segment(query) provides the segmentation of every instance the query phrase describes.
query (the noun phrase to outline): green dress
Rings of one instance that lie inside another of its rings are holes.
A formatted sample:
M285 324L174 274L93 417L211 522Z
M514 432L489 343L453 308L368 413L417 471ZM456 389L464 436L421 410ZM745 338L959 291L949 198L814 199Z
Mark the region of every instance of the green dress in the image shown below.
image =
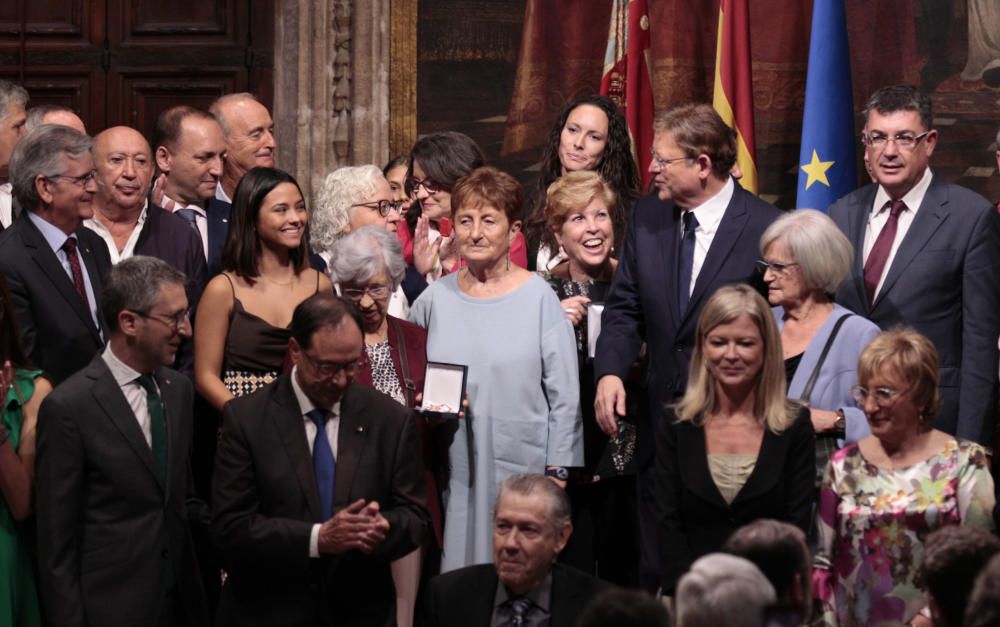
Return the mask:
M6 502L0 494L0 627L33 627L42 625L35 582L35 570L28 551L18 536L19 525L14 519ZM35 379L42 371L17 368L14 372L14 385L8 392L3 407L2 421L9 434L9 442L16 449L20 443L23 418L20 399L30 399L35 390Z

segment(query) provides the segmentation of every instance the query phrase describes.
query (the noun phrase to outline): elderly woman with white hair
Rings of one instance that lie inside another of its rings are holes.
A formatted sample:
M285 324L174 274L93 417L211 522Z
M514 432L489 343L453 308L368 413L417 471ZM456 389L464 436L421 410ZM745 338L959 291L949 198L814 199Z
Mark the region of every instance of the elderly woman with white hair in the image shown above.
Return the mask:
M427 331L417 325L393 316L388 312L390 297L400 285L406 270L401 243L393 233L377 224L353 229L338 239L329 261L329 270L342 295L353 302L362 314L366 358L354 381L383 393L409 408L416 407L416 396L422 393L426 360ZM423 448L424 478L427 485L428 508L431 513L434 535L424 548L433 571L440 550L443 525L441 503L435 476L436 460L442 457L434 454L424 419L416 413L414 419ZM397 592L397 621L400 626L411 625L421 570L420 549L396 561L391 565Z
M857 380L856 367L861 352L881 331L875 324L832 302L831 297L848 274L854 255L851 244L828 216L815 210L804 209L787 214L771 224L761 237L760 246L763 258L758 265L768 289L768 298L780 333L789 397L807 405L817 437L817 486L831 453L846 442L856 441L870 432L864 413L849 392Z
M328 174L317 196L315 207L310 224L312 249L329 265L335 246L347 234L369 224L394 234L403 208L403 203L394 199L392 190L379 168L373 165L340 167ZM398 284L389 300L388 309L395 317L405 318L409 310L409 302Z

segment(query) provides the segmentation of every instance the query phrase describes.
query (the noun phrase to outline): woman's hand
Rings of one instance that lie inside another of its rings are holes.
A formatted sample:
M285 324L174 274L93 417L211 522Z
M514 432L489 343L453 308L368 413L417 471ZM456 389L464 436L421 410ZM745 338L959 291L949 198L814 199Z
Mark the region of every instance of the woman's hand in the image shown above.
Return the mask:
M455 238L454 233L447 237L443 237L438 239L441 263L443 271L442 274L449 273L458 270L459 257L458 252L458 247L455 243Z
M820 433L830 431L835 429L838 416L836 412L826 410L822 410L809 407L811 419L815 432Z
M14 379L13 367L10 361L6 360L0 368L0 391L2 391L2 395L0 395L0 402L5 402L9 390L13 383Z
M574 327L578 326L586 315L587 305L590 301L589 297L580 295L567 298L562 300L561 304L568 319Z
M429 241L430 230L429 223L429 218L425 215L418 217L414 235L413 260L414 267L421 275L425 275L429 273L433 270L439 254L439 250L442 242L440 238L433 242Z

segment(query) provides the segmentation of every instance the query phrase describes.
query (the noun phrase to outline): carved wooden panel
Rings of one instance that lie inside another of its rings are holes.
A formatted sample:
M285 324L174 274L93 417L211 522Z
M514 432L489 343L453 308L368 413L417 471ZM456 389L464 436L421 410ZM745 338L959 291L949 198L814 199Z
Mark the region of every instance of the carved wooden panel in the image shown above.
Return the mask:
M247 2L236 0L203 0L191 2L164 2L160 0L108 0L110 15L114 16L109 25L109 38L112 46L148 45L158 47L175 47L179 42L243 46L246 40L246 18Z
M240 90L246 82L245 72L220 69L203 69L195 76L180 76L170 68L162 68L158 70L146 69L139 71L110 72L108 94L115 96L108 104L108 117L116 123L134 127L146 136L151 138L157 117L164 109L183 104L206 110L214 99L223 94Z
M103 109L105 90L105 80L102 72L78 68L76 72L71 72L69 67L56 70L46 71L36 71L27 76L24 85L31 97L30 107L41 104L58 104L70 107L80 115L89 131L98 130L104 127Z

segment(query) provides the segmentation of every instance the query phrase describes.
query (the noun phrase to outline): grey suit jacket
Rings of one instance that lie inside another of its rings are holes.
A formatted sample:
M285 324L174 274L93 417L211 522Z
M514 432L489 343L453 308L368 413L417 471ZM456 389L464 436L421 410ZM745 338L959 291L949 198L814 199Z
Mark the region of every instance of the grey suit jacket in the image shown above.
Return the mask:
M152 454L133 412L100 354L89 365L57 387L42 403L38 426L39 440L37 464L37 515L41 593L48 623L62 627L126 625L157 625L163 616L168 588L173 582L181 620L190 625L208 625L207 612L187 521L200 512L197 501L190 500L188 461L191 445L193 388L191 382L177 372L163 368L155 373L166 413L168 442L166 479L162 484L154 470Z
M835 301L886 329L907 324L931 339L939 354L942 407L934 426L956 436L987 444L991 441L997 407L1000 321L1000 218L992 204L978 194L934 176L922 203L887 272L883 285L873 304L868 304L863 281L863 246L866 227L878 186L872 184L851 193L832 205L828 214L853 244L856 254L850 275L837 292Z

